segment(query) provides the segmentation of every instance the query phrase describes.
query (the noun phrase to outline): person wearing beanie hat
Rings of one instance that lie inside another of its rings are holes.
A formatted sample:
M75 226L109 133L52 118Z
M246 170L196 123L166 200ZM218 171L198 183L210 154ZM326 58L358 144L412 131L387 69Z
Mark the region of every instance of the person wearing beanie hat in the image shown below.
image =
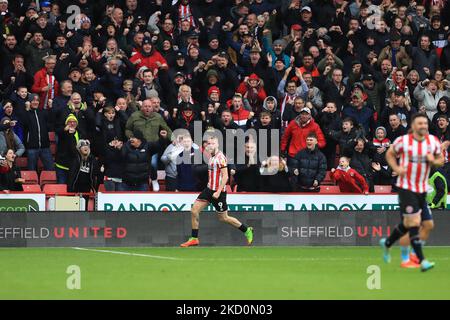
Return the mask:
M249 76L244 79L244 80L239 86L235 92L239 93L247 99L251 107L251 111L257 115L261 112L263 103L267 95L261 80L257 75L253 73Z
M386 160L385 156L391 142L387 137L387 130L382 126L378 126L375 131L375 135L372 141L373 146L376 148L376 152L373 155L372 159L373 179L375 185L389 185L392 181L391 171Z
M212 94L216 94L217 95L217 99L212 99L215 100L219 100L220 98L220 89L216 86L211 86L208 90L208 96L209 98Z
M61 129L57 129L58 139L57 149L56 156L56 168L57 184L66 184L69 179L69 173L70 167L73 161L78 155L77 146L78 141L83 138L78 130L78 119L74 114L70 113L66 118L64 122L65 126Z
M30 99L26 106L26 112L23 113L22 117L24 129L29 133L25 137L24 143L25 143L27 150L27 154L28 162L27 160L28 170L37 171L38 161L39 158L42 162L45 171L54 171L55 169L53 157L50 148L50 143L49 134L52 123L50 123L51 118L51 111L39 109L39 95L35 94L30 94L28 98Z
M92 154L91 152L89 140L80 139L77 143L76 148L78 152L70 167L69 178L67 184L68 192L86 193L95 192L97 191L98 183L100 172L98 162Z
M118 187L118 191L149 191L149 182L152 169L152 155L157 154L157 143L148 143L145 138L144 133L136 127L132 132L128 141L123 146L121 149L121 153L124 165L123 170L122 182Z

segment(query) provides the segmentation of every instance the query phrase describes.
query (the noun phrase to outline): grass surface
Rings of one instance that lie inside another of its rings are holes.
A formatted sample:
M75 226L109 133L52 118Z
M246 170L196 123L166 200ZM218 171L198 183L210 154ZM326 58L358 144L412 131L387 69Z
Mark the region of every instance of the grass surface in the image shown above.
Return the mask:
M0 248L0 299L450 299L450 247L425 247L428 259L436 262L436 268L423 274L417 269L400 269L399 247L393 249L393 262L387 266L382 262L380 248L370 247L246 247L240 248L223 247L185 248L100 248L95 251L79 250L72 248L25 248ZM70 265L78 265L81 271L81 290L67 290L66 280L70 275L65 272ZM366 268L371 265L378 265L381 269L381 290L369 290L366 285L369 275Z

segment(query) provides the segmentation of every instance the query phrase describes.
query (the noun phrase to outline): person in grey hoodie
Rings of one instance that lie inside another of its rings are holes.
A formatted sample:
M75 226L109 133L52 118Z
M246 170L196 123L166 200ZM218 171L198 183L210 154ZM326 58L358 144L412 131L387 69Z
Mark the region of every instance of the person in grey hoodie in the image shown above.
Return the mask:
M184 149L182 144L184 136L190 134L185 130L177 130L172 136L172 142L165 150L161 158L162 163L165 165L165 170L166 174L165 179L166 187L166 191L175 191L177 187L177 160L178 156Z

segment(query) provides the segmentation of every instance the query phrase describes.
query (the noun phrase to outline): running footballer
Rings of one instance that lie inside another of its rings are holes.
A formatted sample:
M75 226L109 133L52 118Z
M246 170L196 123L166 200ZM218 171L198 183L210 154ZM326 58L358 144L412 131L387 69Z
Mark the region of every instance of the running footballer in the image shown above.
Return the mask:
M444 165L444 158L441 152L441 144L438 138L428 133L428 119L425 114L414 114L411 120L411 126L412 132L406 135L397 138L386 153L386 159L391 168L398 174L397 183L401 218L401 222L387 239L381 239L380 244L383 249L385 262L389 263L391 259L389 250L392 245L404 235L408 233L411 245L417 256L421 271L426 271L434 267L435 264L425 259L422 248L422 242L419 235L419 229L423 220L431 219L431 212L427 204L426 199L428 184L428 180L431 166L438 167ZM396 162L399 157L399 163Z
M208 166L208 174L209 176L207 188L205 188L195 201L191 210L192 234L188 241L182 244L181 247L199 246L199 239L198 235L199 231L199 213L210 204L213 205L218 215L219 220L233 226L243 232L247 240L247 244L251 245L253 241L253 227L248 227L235 218L228 215L228 209L226 199L226 186L228 179L228 175L227 160L225 156L219 149L218 137L212 135L208 137L206 151L211 155Z

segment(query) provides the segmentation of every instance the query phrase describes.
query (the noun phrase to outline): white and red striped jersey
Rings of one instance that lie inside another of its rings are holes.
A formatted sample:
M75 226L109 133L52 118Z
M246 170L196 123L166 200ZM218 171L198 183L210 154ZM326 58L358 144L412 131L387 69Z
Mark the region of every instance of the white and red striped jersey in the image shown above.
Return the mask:
M224 154L220 151L213 156L209 159L208 170L209 179L208 180L208 188L214 191L218 190L222 181L221 174L221 169L227 167L227 160ZM226 187L225 187L220 191L224 192L226 191Z
M396 185L397 187L419 193L427 193L428 181L430 170L430 165L426 158L427 154L432 154L436 156L441 154L441 144L438 138L432 135L427 135L424 140L421 141L415 140L412 134L409 134L399 137L395 140L393 145L396 153L399 157L399 165L407 169L406 175L402 178L398 176Z

